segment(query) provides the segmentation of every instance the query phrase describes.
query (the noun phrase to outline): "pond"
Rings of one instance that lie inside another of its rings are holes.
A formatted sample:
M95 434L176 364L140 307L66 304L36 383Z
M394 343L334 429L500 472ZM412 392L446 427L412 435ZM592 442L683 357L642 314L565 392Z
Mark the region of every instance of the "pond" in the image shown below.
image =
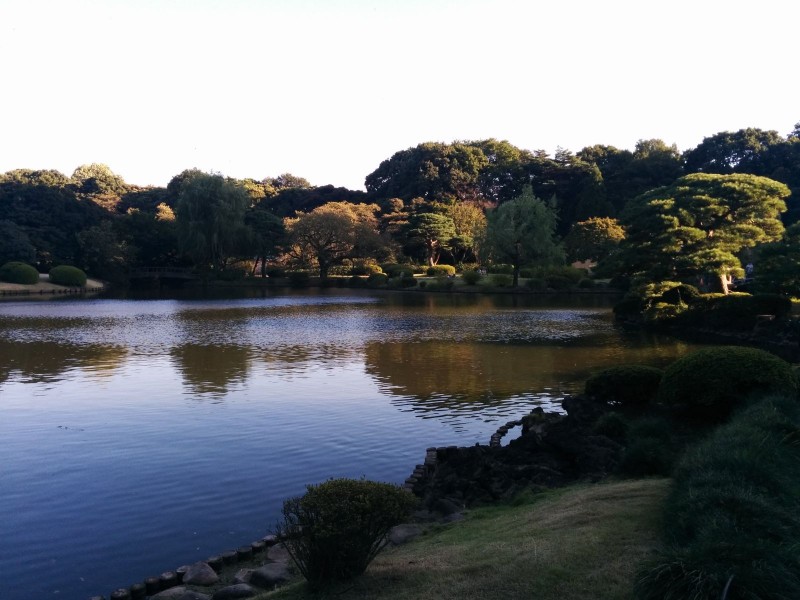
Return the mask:
M620 362L662 366L691 350L692 345L666 337L625 333L614 326L608 297L586 296L559 299L542 297L438 295L325 290L288 293L252 291L240 298L71 299L0 302L0 574L0 599L89 598L248 543L270 532L279 518L283 499L303 493L305 485L334 477L362 477L401 484L430 446L486 444L497 427L540 406L559 411L562 396L580 391L587 375Z

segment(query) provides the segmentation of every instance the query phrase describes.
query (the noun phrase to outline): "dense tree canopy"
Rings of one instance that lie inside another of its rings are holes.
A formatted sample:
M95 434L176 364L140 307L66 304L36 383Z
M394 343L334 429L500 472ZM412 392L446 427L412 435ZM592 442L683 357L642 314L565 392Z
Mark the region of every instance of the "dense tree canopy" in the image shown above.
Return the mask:
M625 237L625 231L616 219L606 217L604 218L595 217L574 224L564 241L567 257L572 261L592 261L596 262L608 257Z
M731 277L744 274L737 254L743 249L779 239L783 231L780 214L787 209L784 200L790 193L785 185L763 177L740 174L723 175L693 174L681 178L671 185L655 189L636 198L628 206L621 217L628 236L621 244L621 266L629 275L643 277L649 280L679 280L713 274L719 279L723 291L727 292Z
M499 262L507 263L513 265L513 287L518 285L521 266L527 263L540 263L547 264L563 261L563 250L555 239L556 215L552 208L534 196L530 186L526 186L520 196L501 205L487 214L487 249L493 258Z

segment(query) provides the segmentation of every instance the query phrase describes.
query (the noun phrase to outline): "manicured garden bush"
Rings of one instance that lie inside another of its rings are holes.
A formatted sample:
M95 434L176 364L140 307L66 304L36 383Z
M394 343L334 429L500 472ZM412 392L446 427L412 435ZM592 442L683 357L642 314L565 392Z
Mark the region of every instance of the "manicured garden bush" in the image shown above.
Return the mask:
M797 382L789 363L765 351L747 347L719 347L699 350L676 361L665 370L656 399L691 416L712 422L726 419L733 409L741 405L755 394L763 395L769 392L797 396Z
M388 284L393 287L400 288L408 288L415 287L418 283L416 278L412 276L399 276L389 280Z
M5 282L29 285L35 284L39 282L39 274L36 268L26 263L15 261L5 263L0 269L0 280Z
M466 285L476 285L482 278L481 273L476 270L467 270L462 273L462 279Z
M66 265L61 265L51 269L49 273L49 279L51 283L68 286L85 286L87 279L86 273L77 267Z
M511 287L513 283L513 279L512 276L503 274L494 274L490 276L490 281L492 286L502 288L507 287Z
M426 274L429 276L451 276L455 275L456 271L455 267L451 265L434 265L427 268Z
M384 546L390 529L407 518L417 501L413 495L397 486L365 480L334 479L318 485L309 485L305 495L285 501L283 507L283 521L278 527L278 533L287 536L286 546L292 559L312 588L320 588L334 582L349 580L361 574Z
M566 290L572 288L576 283L570 278L560 274L550 274L545 276L545 281L548 288L558 291Z
M370 287L381 287L386 285L389 279L388 275L384 273L372 273L367 279L367 285Z
M617 412L610 412L600 416L594 424L592 429L594 433L605 436L617 442L622 442L626 439L628 430L630 425L627 418L623 415Z
M513 275L513 266L508 264L494 264L486 266L488 274L498 274Z
M370 275L374 273L382 273L383 271L379 265L372 261L358 261L353 263L349 274L354 275Z
M800 598L800 563L797 559L797 541L800 537L800 503L797 498L800 476L800 406L795 399L768 397L749 407L686 454L673 474L673 488L667 500L664 518L665 548L638 573L634 596L642 600L724 598L728 600L766 598Z
M389 263L381 265L381 270L391 278L402 276L407 277L413 277L415 272L414 268L409 265L401 265L393 263Z
M694 286L682 283L665 291L661 295L661 301L666 303L679 305L682 304L693 304L701 295L698 289Z
M649 404L655 397L664 372L658 368L642 365L624 365L606 369L590 377L585 384L585 394L604 402L623 407L639 407Z

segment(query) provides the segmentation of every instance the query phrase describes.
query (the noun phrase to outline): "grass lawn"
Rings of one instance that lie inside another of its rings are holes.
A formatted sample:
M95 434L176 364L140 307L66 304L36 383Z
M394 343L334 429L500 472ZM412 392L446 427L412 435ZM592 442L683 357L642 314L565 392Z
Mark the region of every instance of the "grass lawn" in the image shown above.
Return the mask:
M669 479L649 479L569 487L534 496L514 506L497 506L473 510L465 521L436 528L411 543L382 553L359 579L325 593L311 594L303 581L258 597L263 600L291 600L313 598L411 600L431 599L452 600L482 600L487 598L552 600L623 599L632 597L633 579L637 566L654 551L660 538L659 524Z

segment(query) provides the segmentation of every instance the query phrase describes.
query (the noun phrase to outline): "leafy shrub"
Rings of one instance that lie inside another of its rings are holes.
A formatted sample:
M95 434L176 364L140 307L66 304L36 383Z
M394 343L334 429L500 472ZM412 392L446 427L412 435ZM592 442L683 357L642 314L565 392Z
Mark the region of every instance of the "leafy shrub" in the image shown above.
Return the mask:
M513 266L508 264L496 264L492 265L487 265L487 274L498 274L513 275Z
M649 404L655 397L664 372L658 368L641 365L624 365L606 369L589 378L585 384L585 394L601 401L626 407L643 406Z
M345 581L360 575L384 546L390 529L406 518L416 503L414 496L394 485L364 480L334 479L318 485L308 485L305 495L284 501L282 522L277 531L287 537L286 546L292 559L312 588L319 588L336 581Z
M495 287L503 288L506 287L511 287L513 283L513 277L509 275L499 274L493 274L490 278L491 284Z
M639 477L659 475L665 476L669 475L673 467L674 457L674 452L670 446L659 439L648 437L639 437L631 440L624 450L619 468L620 472L631 477Z
M415 287L418 283L416 278L412 276L402 276L390 280L390 283L400 288L408 288Z
M0 280L12 283L31 285L39 282L39 275L38 270L34 267L25 263L16 261L12 261L4 264L0 269Z
M582 278L578 283L578 288L585 289L592 289L596 287L596 282L589 278Z
M537 278L534 278L527 280L526 285L529 289L534 290L544 290L547 286L546 282L542 279Z
M733 409L755 394L779 393L794 396L798 393L797 383L790 365L781 359L763 350L741 347L722 347L699 350L674 362L665 371L656 398L667 405L685 411L688 415L712 422L725 419Z
M403 276L404 277L413 277L415 272L413 267L409 265L401 265L392 263L381 265L381 270L391 278Z
M570 278L560 274L550 274L545 277L545 281L548 288L558 291L570 289L576 283Z
M526 279L531 278L535 276L535 272L534 269L528 268L521 268L520 271L519 276Z
M365 260L354 262L350 271L350 275L370 275L376 273L382 273L383 271L379 265L373 261Z
M630 425L626 417L617 412L610 412L603 415L597 419L592 428L594 433L605 436L613 440L620 442L625 440Z
M797 483L800 479L800 447L796 442L800 429L800 410L796 401L772 396L751 406L686 454L674 472L672 491L667 500L664 517L667 546L656 559L639 572L635 586L637 598L651 600L667 598L800 598L800 564L797 560L796 541L800 536L800 514L797 510Z
M266 275L271 278L282 278L286 276L286 271L282 268L274 267L266 270Z
M665 291L661 295L661 300L666 303L679 305L681 304L685 304L689 305L695 303L701 295L699 290L694 286L687 284L680 284Z
M86 273L77 267L67 265L55 266L50 270L49 275L50 282L60 285L73 286L78 286L82 287L86 284L87 278Z
M309 286L310 276L307 272L303 271L293 271L288 273L288 278L289 282L292 287L304 287Z
M370 287L381 287L386 285L389 278L387 274L383 273L372 273L367 279L367 285Z
M462 273L462 279L466 285L475 285L482 279L482 275L476 270L467 270Z
M454 276L456 271L454 266L450 265L435 265L427 268L426 274L429 276Z

